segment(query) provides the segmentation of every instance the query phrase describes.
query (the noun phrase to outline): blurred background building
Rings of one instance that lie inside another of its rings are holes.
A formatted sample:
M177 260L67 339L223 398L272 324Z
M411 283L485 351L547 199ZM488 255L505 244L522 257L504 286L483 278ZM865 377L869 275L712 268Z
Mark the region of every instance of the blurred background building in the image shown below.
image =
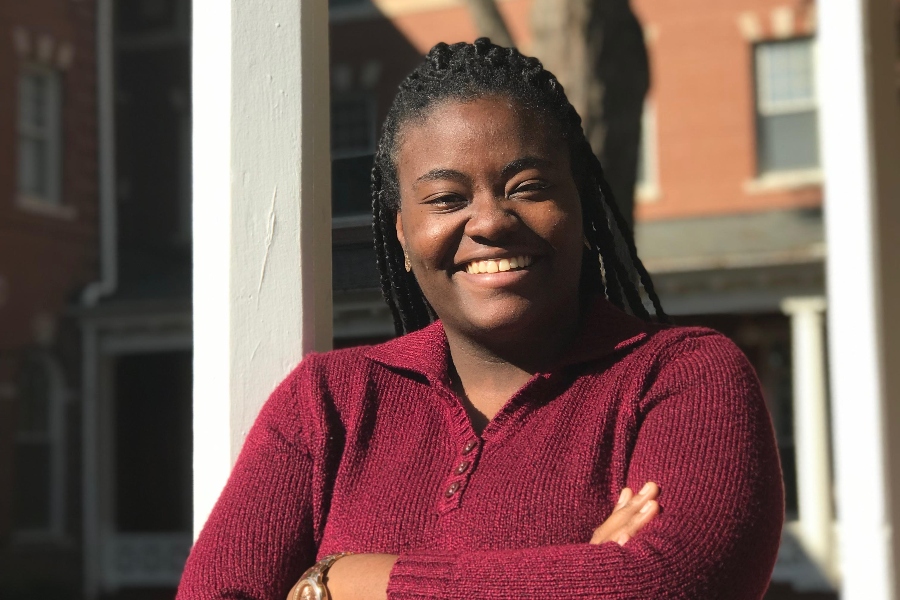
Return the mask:
M0 3L0 320L0 598L171 598L191 541L191 0L31 0ZM785 474L788 521L771 598L836 598L825 362L822 182L818 149L815 3L810 0L745 0L720 5L699 0L633 0L649 54L652 86L644 106L636 193L635 226L639 251L657 284L664 306L679 322L709 325L733 337L759 372L774 421ZM369 173L379 129L399 82L437 41L473 40L479 34L469 8L460 0L331 0L331 63L334 333L336 346L379 342L394 332L379 289L370 229ZM531 43L531 0L501 0L498 6L517 44L527 54Z

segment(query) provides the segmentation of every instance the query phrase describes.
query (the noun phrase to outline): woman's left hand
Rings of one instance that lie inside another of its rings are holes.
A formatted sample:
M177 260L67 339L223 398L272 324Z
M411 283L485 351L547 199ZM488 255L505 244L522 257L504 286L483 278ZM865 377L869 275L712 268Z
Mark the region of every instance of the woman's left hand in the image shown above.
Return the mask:
M656 500L659 494L659 487L653 482L647 482L637 495L633 494L632 490L626 487L622 490L618 502L611 515L594 532L589 543L598 545L612 540L622 546L629 541L648 523L659 513L659 506Z

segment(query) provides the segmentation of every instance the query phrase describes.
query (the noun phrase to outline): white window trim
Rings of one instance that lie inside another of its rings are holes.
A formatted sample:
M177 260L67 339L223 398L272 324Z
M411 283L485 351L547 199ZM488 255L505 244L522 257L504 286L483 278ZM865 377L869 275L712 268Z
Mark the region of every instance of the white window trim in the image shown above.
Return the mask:
M26 211L66 218L74 217L73 209L62 205L62 95L62 82L60 73L49 67L33 63L22 63L18 83L20 89L24 75L37 75L46 77L51 89L47 109L46 120L47 124L43 131L35 131L22 121L22 107L18 105L16 148L20 151L22 138L27 136L36 137L44 135L47 143L49 191L47 196L43 197L22 191L18 163L16 168L17 188L17 205ZM20 94L16 102L22 102Z
M24 529L13 529L12 540L15 544L37 544L51 542L66 542L65 521L66 476L65 463L66 456L65 411L68 398L64 375L58 362L45 352L29 358L39 362L45 370L49 380L48 433L16 432L14 441L16 445L20 443L35 443L46 442L50 448L50 522L48 528Z
M744 192L751 195L758 194L763 194L777 191L794 190L822 185L824 181L824 175L821 168L817 168L762 172L755 177L744 182Z
M645 203L658 202L661 197L661 190L659 184L658 146L657 114L655 102L651 99L647 99L644 105L642 117L642 131L639 151L640 157L644 159L644 166L647 177L645 181L636 181L635 200L639 203Z

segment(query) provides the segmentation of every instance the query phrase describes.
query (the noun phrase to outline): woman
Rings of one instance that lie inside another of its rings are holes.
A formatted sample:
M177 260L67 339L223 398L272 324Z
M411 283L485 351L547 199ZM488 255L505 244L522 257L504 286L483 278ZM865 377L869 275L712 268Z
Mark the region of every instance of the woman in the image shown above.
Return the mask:
M556 79L535 60L481 39L472 44L437 45L404 83L387 117L372 176L375 241L384 292L401 337L381 345L308 356L270 398L248 438L230 480L189 557L178 598L282 598L308 567L334 553L355 553L318 564L332 598L761 598L777 553L783 510L780 470L770 422L752 368L731 342L709 330L670 327L652 322L641 296L651 300L658 321L666 318L575 114ZM318 584L302 585L294 592L307 598Z

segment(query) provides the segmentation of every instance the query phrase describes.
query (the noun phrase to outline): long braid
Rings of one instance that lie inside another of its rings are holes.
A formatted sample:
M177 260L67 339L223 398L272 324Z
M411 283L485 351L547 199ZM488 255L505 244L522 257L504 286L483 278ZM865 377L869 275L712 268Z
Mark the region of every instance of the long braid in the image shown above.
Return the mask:
M381 288L384 299L390 309L395 327L395 331L398 336L403 334L403 325L400 311L397 305L393 286L388 265L388 254L384 224L385 218L389 213L381 202L382 178L380 169L376 166L372 169L371 184L372 191L373 229L377 267L378 267Z
M633 236L616 205L599 163L584 135L580 117L567 99L562 85L537 59L524 56L514 49L495 46L485 37L473 43L436 44L420 66L404 80L386 118L372 176L373 206L373 225L382 292L391 310L397 333L407 333L425 326L435 318L434 312L421 290L414 276L403 269L403 250L398 241L394 222L400 203L396 166L400 130L404 123L425 117L434 105L445 100L469 101L488 96L506 96L524 108L549 118L569 146L573 171L582 205L587 259L582 267L581 289L589 293L604 293L613 304L645 320L652 318L642 301L640 285L652 301L657 320L667 321L649 275L637 255ZM620 241L625 243L623 252L617 252Z
M638 275L641 284L644 288L653 305L658 320L662 322L669 322L668 316L663 309L649 273L638 256L636 245L632 231L625 220L614 199L611 187L603 175L602 166L595 156L594 167L598 172L598 180L600 184L601 195L614 219L628 251L630 259Z

